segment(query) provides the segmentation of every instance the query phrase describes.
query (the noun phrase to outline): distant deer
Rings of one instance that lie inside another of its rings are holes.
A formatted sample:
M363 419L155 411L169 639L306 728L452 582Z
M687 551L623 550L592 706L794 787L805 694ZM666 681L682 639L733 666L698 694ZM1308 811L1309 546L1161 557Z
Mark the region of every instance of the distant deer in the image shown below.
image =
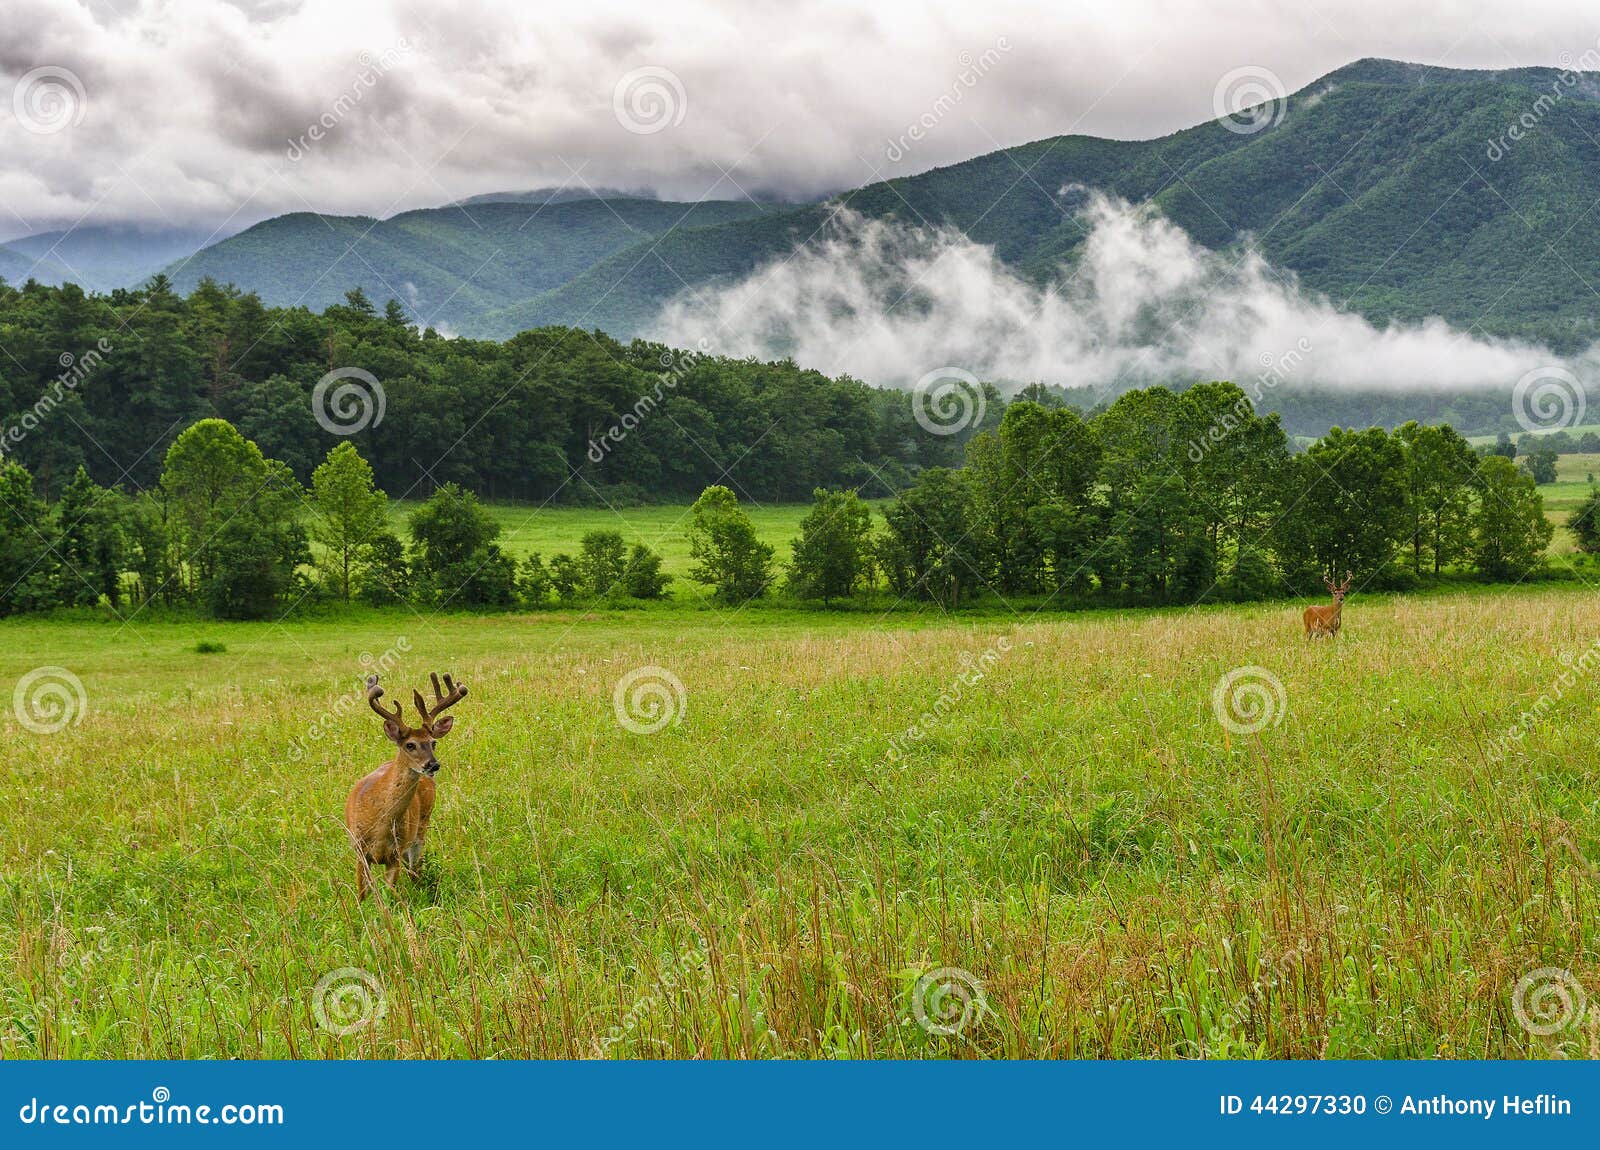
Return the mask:
M435 756L435 743L452 729L453 717L442 713L467 695L467 687L456 685L446 673L442 691L438 674L430 675L435 700L430 708L420 691L414 691L414 700L422 725L413 728L402 724L402 705L396 700L391 711L378 702L384 693L375 674L367 678L366 697L372 710L384 719L384 732L398 747L393 758L354 785L347 798L344 818L357 854L358 899L365 900L372 885L372 867L382 864L386 869L386 884L394 888L402 864L410 877L416 878L436 791L434 778L441 766Z
M1336 584L1326 575L1324 581L1333 598L1332 606L1309 606L1303 613L1303 622L1307 638L1314 638L1320 636L1337 637L1341 624L1342 605L1352 581L1352 574L1348 571L1342 584Z

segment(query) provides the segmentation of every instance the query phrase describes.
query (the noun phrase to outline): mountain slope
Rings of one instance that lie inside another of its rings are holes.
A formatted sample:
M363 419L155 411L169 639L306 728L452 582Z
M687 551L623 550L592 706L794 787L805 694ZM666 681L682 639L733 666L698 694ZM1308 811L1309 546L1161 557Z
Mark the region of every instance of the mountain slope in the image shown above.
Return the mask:
M841 205L869 217L958 229L996 252L1015 272L1042 286L1071 268L1086 232L1078 211L1091 189L1157 208L1199 242L1228 253L1253 245L1276 268L1297 275L1301 285L1380 323L1438 317L1481 335L1522 337L1569 353L1600 338L1600 231L1590 213L1600 181L1600 77L1537 69L1466 71L1364 59L1290 95L1261 131L1241 132L1215 121L1149 141L1116 141L1076 135L1047 139L853 190L822 204L674 203L568 189L500 193L382 220L299 213L271 219L182 260L170 251L169 276L186 292L206 276L258 292L268 304L326 307L358 287L376 302L399 298L413 321L499 339L546 323L600 327L622 338L648 331L665 303L680 293L729 283L813 239ZM0 277L80 280L102 288L148 276L151 250L83 228L51 249L59 235L0 245ZM1527 115L1534 125L1512 142L1507 129Z
M1298 273L1303 284L1380 322L1438 316L1485 334L1524 336L1570 351L1600 337L1596 303L1600 286L1600 230L1584 224L1600 183L1600 82L1592 74L1564 87L1556 70L1465 71L1363 60L1318 81L1287 99L1281 121L1250 135L1211 122L1157 140L1126 142L1076 136L1040 141L847 193L838 200L865 215L957 227L1036 281L1047 281L1073 254L1084 233L1074 215L1079 185L1154 204L1203 244L1227 250L1252 240L1273 264ZM583 323L626 335L646 328L662 301L683 290L747 272L815 231L828 209L812 206L781 215L683 233L622 251L549 293L478 318L469 329L492 336L540 323ZM1492 160L1485 153L1541 96L1547 99L1536 128Z
M16 284L30 278L52 285L72 281L88 290L105 293L120 287L136 287L150 276L217 237L208 229L87 224L70 229L46 232L11 240L0 246L0 275Z
M374 300L399 299L416 323L453 325L567 282L604 257L676 228L721 224L776 210L748 203L716 201L689 205L649 200L576 200L539 204L493 202L414 211L383 220L298 213L271 219L202 251L170 271L176 288L188 292L205 277L258 292L268 305L303 305L317 310L342 300L346 292L358 287Z

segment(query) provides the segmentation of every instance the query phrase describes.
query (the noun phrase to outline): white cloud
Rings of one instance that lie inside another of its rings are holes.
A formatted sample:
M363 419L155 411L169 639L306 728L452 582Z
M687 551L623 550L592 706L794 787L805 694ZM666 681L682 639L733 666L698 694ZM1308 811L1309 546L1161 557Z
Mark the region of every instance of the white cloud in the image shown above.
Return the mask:
M1237 67L1270 68L1291 91L1359 56L1384 55L1473 68L1555 63L1592 47L1597 31L1579 5L1529 0L1510 21L1488 0L1428 0L1398 8L1386 0L1325 0L1313 10L1242 0L1197 9L1180 0L1131 0L1115 5L1042 5L1032 0L884 2L868 6L813 0L680 0L645 6L626 0L596 0L558 12L520 0L351 0L329 5L280 0L128 0L83 5L67 0L0 0L0 234L75 221L244 222L295 209L380 215L482 192L582 181L613 186L653 185L674 198L738 198L743 188L807 197L1068 131L1128 138L1158 135L1211 118L1215 83ZM80 126L48 136L25 132L10 113L11 86L38 66L67 66L82 79L89 105ZM680 124L650 135L626 131L613 116L613 87L627 71L661 66L680 77L688 106ZM286 146L333 105L361 73L360 52L381 53L404 39L415 51L369 92L304 160L286 161ZM962 75L1003 37L1012 47L952 102ZM925 136L892 162L890 143L931 117Z
M846 372L875 383L909 384L935 368L956 366L998 383L1044 382L1114 388L1205 379L1251 380L1289 356L1294 382L1386 388L1509 387L1525 373L1555 362L1550 352L1527 344L1478 338L1438 320L1381 328L1300 286L1249 248L1241 254L1213 253L1151 208L1139 208L1095 194L1077 218L1088 234L1074 266L1062 269L1062 285L1042 288L1021 278L986 248L956 231L904 225L841 212L818 241L732 285L681 295L669 303L658 324L660 338L683 347L708 338L720 353L768 358L785 355L830 374ZM1580 363L1580 374L1595 379L1593 358Z

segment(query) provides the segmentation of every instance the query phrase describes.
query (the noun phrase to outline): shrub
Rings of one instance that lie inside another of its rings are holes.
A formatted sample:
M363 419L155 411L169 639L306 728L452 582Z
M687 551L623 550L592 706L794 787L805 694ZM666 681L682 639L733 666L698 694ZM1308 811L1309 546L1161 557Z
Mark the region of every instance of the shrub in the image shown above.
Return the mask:
M570 603L577 599L583 583L582 570L577 560L569 555L563 553L553 556L549 564L549 574L552 588L561 603Z
M773 548L758 539L750 519L739 507L736 495L726 487L713 486L705 489L694 505L688 534L691 556L695 562L690 573L693 580L713 587L715 598L740 605L766 593L772 581Z
M853 490L833 492L818 488L814 494L815 501L812 509L800 523L801 536L794 541L788 585L802 598L821 598L825 604L836 598L847 598L867 579L873 568L870 509Z
M580 586L583 593L592 598L601 598L622 593L624 589L622 585L628 564L626 544L620 531L591 531L583 536L578 563L581 574Z
M552 582L550 574L539 553L535 552L524 561L519 577L518 586L519 597L523 605L530 608L541 608L548 604L552 591Z
M1574 533L1579 551L1589 554L1600 553L1600 489L1592 489L1583 502L1570 513L1566 525Z
M661 572L662 558L644 544L635 544L631 549L622 583L627 595L640 599L656 599L661 598L672 577Z
M412 575L401 540L391 532L383 531L368 541L354 580L354 594L361 602L377 606L400 603L410 596Z

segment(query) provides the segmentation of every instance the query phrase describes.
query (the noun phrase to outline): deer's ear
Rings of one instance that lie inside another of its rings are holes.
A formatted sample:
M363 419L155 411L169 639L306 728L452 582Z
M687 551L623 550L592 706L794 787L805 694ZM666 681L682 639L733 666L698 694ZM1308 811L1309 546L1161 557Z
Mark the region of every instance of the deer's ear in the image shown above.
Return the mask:
M453 726L453 716L446 715L434 720L430 724L430 729L435 737L442 737L450 732Z
M384 723L384 729L385 733L391 740L398 744L401 740L402 736L402 729L398 723L393 720L386 720Z

